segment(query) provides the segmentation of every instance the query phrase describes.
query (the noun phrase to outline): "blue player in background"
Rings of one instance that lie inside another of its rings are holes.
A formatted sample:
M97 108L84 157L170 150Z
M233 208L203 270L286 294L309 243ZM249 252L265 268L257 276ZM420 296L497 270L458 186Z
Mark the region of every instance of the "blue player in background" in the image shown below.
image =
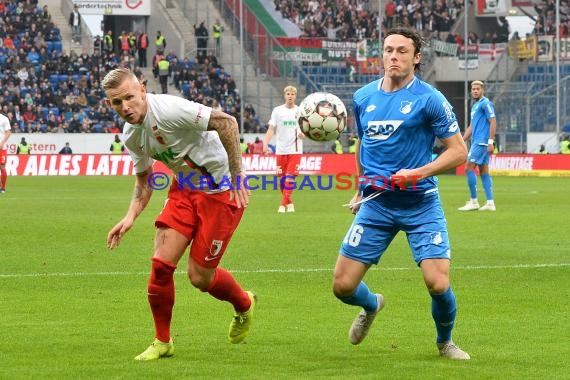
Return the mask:
M432 301L431 310L437 333L436 343L441 356L451 359L466 360L471 357L453 343L451 334L456 317L456 300L449 281L450 247L445 219L438 193L436 175L458 166L466 160L467 150L451 105L439 91L414 75L420 69L422 38L416 31L400 28L389 30L384 39L383 52L384 76L356 91L353 97L354 111L359 140L356 153L357 174L363 177L361 189L350 202L350 208L356 216L342 244L334 272L333 294L344 303L362 308L349 330L349 342L359 345L366 336L377 314L385 305L384 296L370 291L363 279L372 264L377 264L398 231L405 231L415 261L421 270ZM436 136L446 149L432 162L432 150ZM388 186L381 182L390 177L394 179Z
M471 83L471 95L474 101L475 101L471 108L471 123L465 131L463 136L464 142L471 138L471 144L466 165L466 173L467 181L470 193L470 200L463 206L457 209L461 211L471 211L475 210L484 211L496 211L493 194L492 185L492 180L489 173L489 158L494 150L494 141L496 129L496 118L493 104L489 99L484 96L484 82L476 80ZM475 170L477 166L488 203L480 208L477 197L477 179Z

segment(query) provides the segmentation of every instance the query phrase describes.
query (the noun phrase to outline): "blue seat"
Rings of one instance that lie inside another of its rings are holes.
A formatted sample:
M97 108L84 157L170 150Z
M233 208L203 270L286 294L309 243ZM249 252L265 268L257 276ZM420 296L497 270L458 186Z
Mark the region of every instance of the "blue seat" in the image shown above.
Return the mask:
M93 123L92 130L95 133L102 133L104 132L104 128L103 128L102 124L98 123L94 124Z
M49 110L48 107L41 107L41 108L40 112L42 117L46 120L48 119Z
M186 96L189 95L189 91L190 85L189 83L180 83L181 93Z
M55 116L59 116L60 115L60 111L58 107L51 107L49 110L49 112L53 113Z

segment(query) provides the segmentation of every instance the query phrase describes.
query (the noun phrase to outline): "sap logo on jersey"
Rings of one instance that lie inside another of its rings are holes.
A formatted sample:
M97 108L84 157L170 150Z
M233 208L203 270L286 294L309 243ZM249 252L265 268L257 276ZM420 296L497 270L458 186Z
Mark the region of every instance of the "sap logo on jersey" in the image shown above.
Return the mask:
M369 121L366 133L370 138L380 140L385 140L389 138L400 126L405 120L385 120L383 121Z

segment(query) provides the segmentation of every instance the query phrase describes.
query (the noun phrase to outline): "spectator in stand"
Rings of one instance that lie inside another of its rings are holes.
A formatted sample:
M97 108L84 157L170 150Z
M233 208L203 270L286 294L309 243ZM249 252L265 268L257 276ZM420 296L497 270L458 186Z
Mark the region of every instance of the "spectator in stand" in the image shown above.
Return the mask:
M103 52L107 53L108 54L114 51L114 47L113 40L112 31L110 30L109 29L103 38Z
M167 45L166 39L162 34L160 30L158 30L156 36L155 40L156 54L159 55L163 55L165 51L165 49Z
M252 145L252 149L250 152L250 153L257 154L262 154L264 153L263 148L263 141L258 137L256 137L254 142Z
M196 39L198 55L205 57L207 54L208 37L209 35L208 29L205 25L205 21L202 21L197 28L195 24L193 25Z
M121 154L125 151L125 147L118 134L116 134L112 143L110 147L110 152L113 154Z
M394 25L394 18L396 11L396 5L394 1L392 0L388 0L388 1L385 6L385 17L386 17L385 21L385 25L387 29L391 29Z
M130 50L129 39L127 33L123 30L117 40L118 47L120 52L121 52L121 55L129 55Z
M32 105L27 105L26 108L25 113L24 111L23 118L24 122L35 122L37 119L37 114L35 113Z
M30 146L26 140L25 137L22 137L20 142L17 147L16 154L24 154L26 155L31 154L32 150Z
M167 94L168 92L168 81L170 74L170 62L163 56L159 62L158 61L157 65L159 80L161 86L162 94Z
M147 33L143 31L138 33L136 43L138 55L138 63L140 67L146 68L147 66L147 51L149 43L148 37Z
M59 154L64 154L62 155L71 154L73 153L69 142L66 142L64 147L59 151Z
M471 31L468 34L468 44L471 45L475 45L479 44L479 40L478 36L475 32Z
M78 8L79 7L75 4L73 9L69 16L69 24L71 28L72 34L72 40L76 45L80 45L81 43L81 17Z

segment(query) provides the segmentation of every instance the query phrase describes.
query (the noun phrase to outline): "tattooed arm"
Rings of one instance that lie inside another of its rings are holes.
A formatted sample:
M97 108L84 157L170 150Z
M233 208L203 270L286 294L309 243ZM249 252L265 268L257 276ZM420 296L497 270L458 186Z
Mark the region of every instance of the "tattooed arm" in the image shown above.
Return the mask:
M231 198L236 200L237 207L247 206L249 197L249 192L243 182L245 174L242 169L242 158L239 140L239 129L236 119L232 116L223 112L213 110L211 114L208 126L208 130L217 132L224 147L227 153L230 173L232 178L232 183L233 187L231 191Z
M143 172L137 174L133 194L126 216L109 231L107 238L107 244L108 248L112 249L118 246L123 236L132 226L135 220L142 212L147 205L152 195L152 189L147 181L152 171L152 167Z

